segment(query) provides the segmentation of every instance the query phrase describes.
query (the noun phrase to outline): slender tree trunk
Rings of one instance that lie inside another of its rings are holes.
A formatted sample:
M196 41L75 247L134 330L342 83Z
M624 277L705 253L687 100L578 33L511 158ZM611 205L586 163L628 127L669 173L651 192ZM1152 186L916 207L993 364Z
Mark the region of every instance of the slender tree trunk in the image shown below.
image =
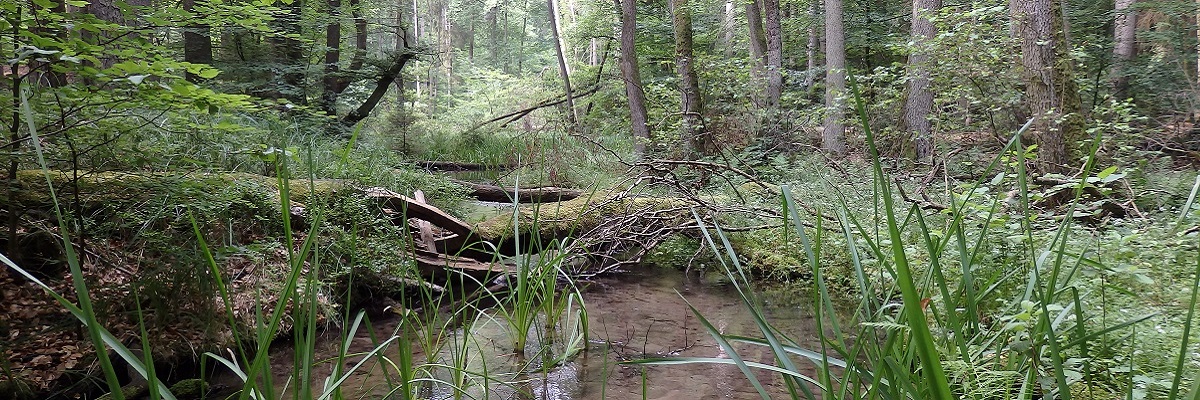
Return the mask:
M688 0L669 0L669 7L672 17L675 41L675 57L681 95L682 133L682 142L686 144L685 151L688 157L694 157L700 155L712 154L715 150L714 141L704 125L703 114L703 104L699 86L698 78L693 66L694 57L693 52L693 33L690 13L688 9Z
M650 141L650 135L647 123L647 116L645 96L642 87L636 49L636 5L635 0L616 0L621 11L620 52L621 52L620 66L627 94L630 110L632 132L635 140L635 153L639 158L645 154L646 146Z
M1110 81L1115 98L1120 99L1128 98L1129 78L1127 74L1127 66L1136 54L1136 29L1137 11L1132 8L1136 0L1116 0L1114 10L1114 64L1112 77Z
M745 6L746 15L749 31L750 53L756 67L762 69L766 64L766 56L767 46L765 36L763 29L762 6L762 0L748 0Z
M525 56L525 44L528 28L529 5L528 7L529 0L524 0L522 9L523 9L522 27L521 27L517 58L517 74L521 75L523 67L523 63Z
M843 13L842 0L825 0L826 64L827 73L826 78L826 118L822 135L822 149L835 154L844 154L846 151L844 118L845 108L843 97L845 91L846 73L846 66L843 23Z
M779 0L763 0L766 26L767 62L767 88L766 92L767 102L767 107L773 109L778 107L783 87L782 62L783 56L782 47L783 47Z
M568 65L564 53L564 49L559 30L559 18L555 0L547 0L549 14L549 20L552 34L553 45L555 46L560 75L563 83L564 91L566 98L565 106L567 107L568 129L573 130L577 121L577 117L573 99L573 91L570 81Z
M439 45L441 54L444 93L447 97L453 94L453 88L454 79L453 75L455 56L453 36L453 27L449 15L450 0L441 0L439 5L438 14L438 21L441 32L439 38L440 42Z
M1071 158L1069 149L1075 141L1083 137L1083 118L1080 114L1081 102L1073 77L1068 53L1071 46L1065 39L1061 3L1054 0L1015 0L1014 16L1016 29L1020 36L1022 62L1026 84L1025 101L1036 121L1033 127L1033 137L1038 147L1037 168L1043 172L1061 173L1067 170L1066 164Z
M414 38L415 20L411 26L405 14L405 9L409 6L405 0L397 0L396 23L396 28L395 53L398 55L406 51L411 46L416 46ZM401 75L395 81L397 107L401 107L406 100L406 84ZM414 78L414 84L420 84ZM413 8L414 16L417 9Z
M362 69L365 63L367 53L368 31L368 26L367 19L363 16L361 0L349 0L349 6L351 9L351 15L354 22L355 30L355 52L353 53L349 67L350 70L356 72Z
M336 101L341 83L339 65L340 60L341 30L340 18L341 14L341 0L328 0L328 14L333 20L326 27L326 47L323 70L323 91L321 99L321 108L327 115L336 116Z
M926 161L931 159L933 152L932 128L929 118L933 105L933 94L930 88L930 75L928 66L931 58L927 47L936 34L936 29L930 17L936 14L941 6L941 0L913 0L913 13L911 29L911 42L915 47L908 60L908 80L904 114L904 124L913 140L917 160Z
M486 17L489 27L488 31L489 45L489 58L493 66L501 66L500 53L500 43L502 38L502 34L499 28L500 9L500 5L493 7L486 13Z
M818 28L820 26L815 22L820 20L820 10L821 4L820 0L811 0L810 8L809 10L811 21L807 30L806 61L806 67L807 71L803 85L806 89L815 84L816 76L815 72L818 64L817 59L820 49L820 36Z
M725 0L724 17L722 25L722 46L725 57L729 58L734 55L734 35L736 27L736 21L735 4L734 0Z

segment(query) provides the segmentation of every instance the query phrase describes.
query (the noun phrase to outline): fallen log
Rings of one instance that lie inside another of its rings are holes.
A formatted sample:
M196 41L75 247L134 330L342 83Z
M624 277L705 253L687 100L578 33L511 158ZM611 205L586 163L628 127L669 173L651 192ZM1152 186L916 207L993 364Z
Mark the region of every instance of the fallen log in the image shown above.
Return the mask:
M514 269L503 264L492 262L482 262L475 259L455 256L419 249L414 249L413 257L422 276L426 279L444 279L449 275L451 270L459 272L480 279L490 275L510 274L515 273Z
M472 172L476 171L509 170L516 168L517 164L487 164L463 162L445 161L417 161L416 165L423 169L431 171L456 172Z
M455 217L435 207L384 188L374 187L363 190L365 197L379 200L382 206L399 214L398 219L416 218L424 220L456 234L466 237L472 236L473 232L469 225Z
M553 187L552 186L511 189L493 185L475 183L451 179L453 183L472 189L468 195L482 201L509 203L513 202L513 194L516 193L516 203L540 203L564 201L571 200L579 197L584 193L576 189Z

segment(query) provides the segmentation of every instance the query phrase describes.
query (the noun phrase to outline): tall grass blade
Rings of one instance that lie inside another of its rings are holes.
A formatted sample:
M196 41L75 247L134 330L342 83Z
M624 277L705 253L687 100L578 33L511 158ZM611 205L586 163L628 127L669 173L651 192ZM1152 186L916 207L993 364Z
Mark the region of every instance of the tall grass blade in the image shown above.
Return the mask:
M848 74L853 91L857 112L864 131L872 159L873 170L877 181L881 183L881 194L896 272L902 296L903 306L922 365L921 372L926 378L925 383L929 385L929 394L933 399L948 400L956 398L951 391L935 343L921 307L921 297L915 285L905 252L899 225L896 220L890 185L886 179L881 167L879 155L866 113L865 106L854 75Z
M1191 296L1188 311L1183 326L1184 327L1179 351L1171 387L1169 392L1168 399L1173 400L1177 398L1185 368L1185 363L1188 357L1188 348L1191 332L1192 325L1198 301L1198 295L1200 291L1200 257L1197 260L1197 266L1194 272L1194 279L1192 284L1189 288L1191 292ZM1193 398L1198 394L1193 388L1192 394ZM1200 378L1195 380L1200 383ZM1197 184L1200 185L1200 179Z

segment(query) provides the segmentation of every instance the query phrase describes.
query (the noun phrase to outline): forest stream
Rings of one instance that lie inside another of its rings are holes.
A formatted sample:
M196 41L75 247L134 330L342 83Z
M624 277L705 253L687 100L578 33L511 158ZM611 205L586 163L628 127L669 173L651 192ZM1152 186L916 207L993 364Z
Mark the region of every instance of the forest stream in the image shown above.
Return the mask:
M517 362L502 313L488 309L468 326L449 333L435 362L447 365L467 365L458 398L529 399L576 399L637 398L660 399L741 398L757 397L755 389L734 365L702 364L654 366L625 365L620 362L657 357L728 357L688 308L688 302L699 311L722 333L761 336L734 287L670 268L643 267L586 281L581 290L586 305L589 335L587 350L554 367L542 368L532 361ZM777 328L809 349L815 342L815 325L806 296L787 291L763 296L765 314ZM368 361L341 385L345 398L381 399L401 396L394 391L396 375L391 376L392 385L381 371L381 363ZM452 367L427 369L433 379L418 385L421 398L454 400L456 392L446 381L455 381ZM278 346L272 357L278 390L290 390L297 385L287 379L293 357L291 346ZM342 333L330 330L317 345L316 360L336 359ZM739 354L748 361L774 363L769 349L737 344ZM349 354L366 354L376 347L362 328L351 344ZM770 393L787 393L777 374L759 373L758 378ZM375 335L394 331L402 319L392 316L372 322ZM399 349L395 344L380 353L394 360ZM428 359L413 342L413 360ZM346 358L343 368L351 368L362 356ZM542 347L532 333L526 349ZM241 386L230 376L225 377L228 388ZM326 376L315 376L311 382L319 388ZM315 370L328 375L328 362ZM812 377L811 364L800 366ZM465 354L465 361L454 362L456 357Z

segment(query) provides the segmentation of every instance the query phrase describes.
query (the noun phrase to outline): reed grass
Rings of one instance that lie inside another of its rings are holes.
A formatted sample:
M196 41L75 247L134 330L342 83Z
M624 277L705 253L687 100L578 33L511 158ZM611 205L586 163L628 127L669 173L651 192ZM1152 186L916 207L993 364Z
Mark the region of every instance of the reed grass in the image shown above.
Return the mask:
M999 157L988 166L986 176L1003 166L1016 176L1024 264L1007 266L1008 272L982 281L975 271L996 266L977 264L998 207L996 198L981 224L966 221L964 210L984 181L978 182L950 206L949 216L933 219L917 206L896 203L891 180L883 170L862 100L852 79L855 104L867 142L876 189L875 206L881 213L876 226L864 221L846 203L831 212L842 225L835 230L845 242L856 285L862 296L854 307L854 323L846 326L835 317L837 308L844 307L829 291L822 252L827 233L822 215L802 216L789 187L783 187L781 205L795 235L813 273L815 322L819 348L803 349L765 319L745 268L719 225L702 228L704 242L723 259L724 273L742 299L746 310L759 322L757 338L724 334L707 322L701 310L691 309L728 358L650 358L628 362L640 366L712 363L735 365L764 399L771 396L753 371L771 371L786 385L788 398L919 399L992 399L1071 398L1073 384L1093 385L1092 369L1087 365L1092 349L1108 346L1105 336L1126 331L1136 340L1136 327L1154 315L1095 326L1095 319L1082 307L1081 292L1091 287L1079 280L1083 267L1112 270L1098 261L1068 250L1074 213L1089 179L1082 178L1074 188L1072 201L1045 243L1035 241L1029 174L1025 167L1029 150L1018 146L1019 138L1033 121L1014 134L1003 150L1012 162L1001 166ZM1175 355L1170 388L1165 399L1196 399L1196 383L1187 395L1182 390L1200 279L1200 263L1190 284L1191 295L1182 340ZM770 362L743 359L733 342L769 349ZM1097 137L1082 171L1090 179L1095 171ZM914 266L907 251L916 246L928 259ZM864 259L876 259L885 275L870 274ZM815 364L815 376L805 375L797 365L799 361ZM954 260L958 265L952 280L942 258ZM1002 298L1008 287L1016 289L1016 298ZM999 322L982 318L987 313L1000 313ZM1126 384L1125 395L1133 398L1132 380ZM1200 179L1187 202L1193 203ZM879 301L886 298L899 297L899 302ZM945 366L954 365L953 375Z

